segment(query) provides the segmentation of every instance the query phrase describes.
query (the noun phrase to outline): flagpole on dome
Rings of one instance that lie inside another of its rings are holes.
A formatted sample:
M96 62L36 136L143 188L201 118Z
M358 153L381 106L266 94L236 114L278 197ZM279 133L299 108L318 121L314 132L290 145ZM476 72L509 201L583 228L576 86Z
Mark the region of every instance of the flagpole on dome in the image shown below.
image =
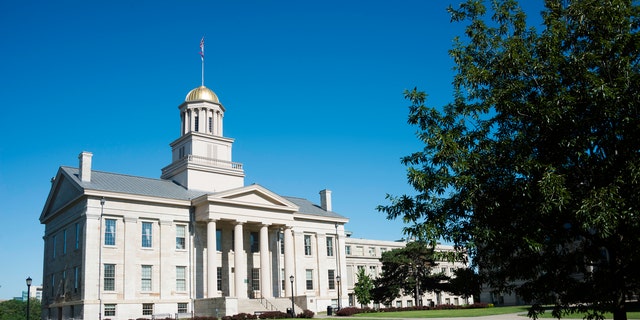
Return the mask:
M204 86L204 36L203 36L200 42L200 47L201 65L201 86Z

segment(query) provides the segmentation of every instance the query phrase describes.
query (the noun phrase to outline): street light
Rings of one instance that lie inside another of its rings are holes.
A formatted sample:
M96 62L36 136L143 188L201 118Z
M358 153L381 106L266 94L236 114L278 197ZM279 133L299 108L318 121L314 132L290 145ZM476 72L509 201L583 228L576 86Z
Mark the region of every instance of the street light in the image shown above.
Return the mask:
M104 206L106 201L103 196L100 200L101 209L100 214L100 220L99 239L99 257L98 270L99 268L98 277L98 289L99 311L99 315L98 319L101 320L102 318L102 302L101 295L102 267L102 250L103 242L102 238L103 230L103 222Z
M26 280L27 288L28 286L27 301L27 320L31 319L30 318L30 289L32 282L32 280L29 276Z
M295 312L294 307L295 309L294 302L294 288L293 284L294 280L294 276L292 274L289 278L291 285L291 306L292 304L291 310L291 314L292 318L295 314Z
M336 309L340 310L341 305L341 301L340 286L340 282L341 278L339 274L338 276L336 276L337 287L338 297L337 306L338 308Z

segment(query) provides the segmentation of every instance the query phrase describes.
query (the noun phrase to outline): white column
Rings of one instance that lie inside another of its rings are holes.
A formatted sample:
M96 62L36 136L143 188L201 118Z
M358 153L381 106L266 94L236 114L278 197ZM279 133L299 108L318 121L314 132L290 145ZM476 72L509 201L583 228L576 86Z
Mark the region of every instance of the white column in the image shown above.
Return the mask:
M218 122L219 122L218 126L219 132L219 136L223 136L223 113L221 112L219 113Z
M169 263L169 259L163 258L170 256L175 250L175 233L171 232L173 224L172 220L159 220L159 229L158 240L153 242L159 242L158 249L159 253L158 260L158 270L159 278L157 282L159 284L160 298L165 299L170 296L175 287L175 281L172 282L171 279L175 279L176 273L176 268L174 264Z
M291 290L291 286L289 278L292 275L296 276L294 268L294 263L295 255L294 257L293 236L293 231L291 227L286 227L284 230L284 244L285 248L284 257L284 266L285 272L284 276L286 285L285 286L285 296L290 297L294 294Z
M271 276L269 260L269 246L268 229L268 225L263 224L260 229L260 237L259 241L260 247L260 289L262 297L268 298L272 296L271 280Z
M216 261L217 256L216 229L216 220L210 219L207 224L207 297L209 298L216 297L218 292L217 289L217 265Z
M237 298L247 298L247 263L245 258L245 254L243 246L243 222L236 222L234 229L235 238L234 239L234 247L235 251L234 256L235 284L235 294Z

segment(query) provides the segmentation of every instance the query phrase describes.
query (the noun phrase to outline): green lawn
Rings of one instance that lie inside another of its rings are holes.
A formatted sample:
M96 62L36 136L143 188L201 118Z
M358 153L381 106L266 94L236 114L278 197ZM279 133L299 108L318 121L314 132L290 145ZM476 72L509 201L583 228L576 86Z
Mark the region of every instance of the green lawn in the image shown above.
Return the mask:
M527 311L527 306L511 306L507 307L480 308L470 309L440 310L401 311L397 312L383 312L375 313L357 314L353 317L372 318L435 318L458 317L473 317L494 315L516 313L521 313L526 315Z
M497 307L489 308L467 309L443 310L400 311L398 312L384 312L357 314L352 316L358 318L382 318L386 319L401 318L442 318L465 317L474 317L495 315L517 313L523 316L522 319L526 320L527 310L528 306L510 306L506 307ZM628 319L640 319L640 310L631 307L627 314ZM586 315L575 313L577 314L567 315L562 319L583 319ZM552 318L550 311L540 316L540 318ZM613 319L612 314L605 314L605 319ZM344 319L344 317L336 317L337 320Z

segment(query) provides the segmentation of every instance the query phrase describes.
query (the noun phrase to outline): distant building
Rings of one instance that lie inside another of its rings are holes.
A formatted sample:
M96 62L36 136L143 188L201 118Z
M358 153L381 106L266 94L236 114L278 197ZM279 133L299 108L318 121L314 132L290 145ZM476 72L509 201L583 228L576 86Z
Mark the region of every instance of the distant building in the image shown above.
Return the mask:
M243 164L232 161L233 139L223 136L224 108L213 91L203 86L191 90L180 107L180 135L172 144L172 161L162 171L160 180L93 170L91 152L81 152L78 167L59 167L39 221L45 225L42 306L44 319L122 319L162 317L179 313L218 316L269 310L287 311L293 298L295 313L307 309L317 312L338 304L338 292L342 307L348 304L353 282L353 270L361 265L376 266L373 256L362 257L344 250L357 247L360 240L346 238L344 226L350 220L333 211L331 191L321 190L319 206L306 199L281 196L257 184L245 185ZM391 243L373 241L369 247L393 248ZM347 275L348 281L335 281L342 271Z
M42 291L43 287L41 286L36 286L32 285L30 289L31 290L26 290L22 291L22 296L20 300L25 301L27 300L27 296L30 292L30 298L39 300L40 302L42 299Z
M353 290L354 286L357 281L357 274L359 269L363 269L372 279L380 275L382 268L382 264L380 260L382 253L396 249L402 248L406 245L406 241L387 241L364 239L359 239L348 237L345 242L346 248L345 248L347 264L346 277L348 292L348 306L360 306L357 302ZM473 304L473 298L464 298L444 292L425 292L421 297L422 301L422 305L439 305L443 304L458 305ZM452 276L455 269L468 267L462 262L437 261L437 265L432 268L431 273L442 273L448 276ZM414 307L414 296L402 296L397 299L389 306L396 307ZM443 245L437 245L436 251L454 251L453 246ZM384 306L369 304L369 307L379 308Z

